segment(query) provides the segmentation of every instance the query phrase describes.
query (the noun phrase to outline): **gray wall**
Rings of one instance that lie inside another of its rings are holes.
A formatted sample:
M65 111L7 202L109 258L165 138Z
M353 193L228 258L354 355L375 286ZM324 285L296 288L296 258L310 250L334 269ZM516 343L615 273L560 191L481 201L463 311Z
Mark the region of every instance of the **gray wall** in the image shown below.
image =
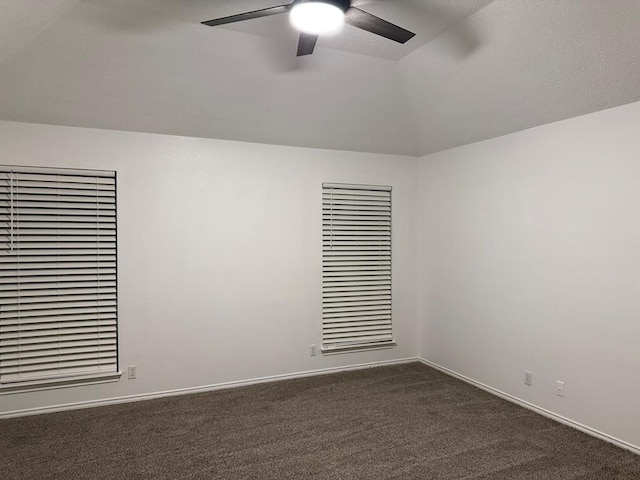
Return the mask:
M420 186L418 250L420 257L420 300L421 357L572 420L640 446L640 381L640 185L640 103L636 103L423 157L418 168ZM555 381L566 382L566 398L555 396ZM533 387L523 385L523 371L533 371Z
M157 135L0 122L2 163L12 164L110 169L118 171L118 232L120 359L123 369L132 364L138 365L138 379L97 385L0 396L0 413L17 410L151 393L327 368L417 356L414 252L415 158L306 149ZM310 357L309 344L321 344L321 187L322 181L392 185L393 189L394 300L393 319L397 348L340 355Z

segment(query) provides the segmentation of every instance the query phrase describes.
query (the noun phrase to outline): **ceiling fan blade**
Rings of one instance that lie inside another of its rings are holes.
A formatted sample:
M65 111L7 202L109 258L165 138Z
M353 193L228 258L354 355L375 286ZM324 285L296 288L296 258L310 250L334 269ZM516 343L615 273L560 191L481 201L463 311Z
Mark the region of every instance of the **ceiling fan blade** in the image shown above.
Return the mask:
M457 9L465 7L460 6L453 8L453 2L414 0L402 0L407 6L415 9L417 13L426 15L433 24L445 26L436 32L436 36L447 30L451 33L443 37L443 44L453 56L460 56L464 57L478 47L482 40L478 27L471 22L464 21L469 15L479 10L479 8L472 8L467 11L466 15L460 16L456 14ZM378 3L389 3L393 0L354 0L351 6L359 6L359 2L365 2L360 4L373 2ZM476 5L481 8L494 0L476 0ZM461 4L464 2L457 2Z
M314 50L318 38L318 34L310 34L302 32L300 34L297 53L298 57L312 54Z
M352 6L345 14L345 20L348 24L403 44L416 35L416 34L405 29L364 11Z
M258 18L265 17L288 12L291 8L291 4L284 5L276 6L262 9L225 17L201 22L203 24L209 26L214 26L238 22Z

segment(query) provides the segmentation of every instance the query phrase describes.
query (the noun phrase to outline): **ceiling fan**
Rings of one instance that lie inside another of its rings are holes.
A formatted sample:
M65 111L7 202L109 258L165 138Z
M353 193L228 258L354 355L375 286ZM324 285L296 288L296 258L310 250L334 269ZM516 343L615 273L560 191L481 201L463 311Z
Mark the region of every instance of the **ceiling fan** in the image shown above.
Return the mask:
M313 53L319 34L335 31L345 23L394 41L403 44L412 38L416 34L399 26L364 11L354 6L368 3L372 0L293 0L291 3L257 10L202 22L200 23L210 26L216 26L285 13L289 13L291 23L300 33L297 52L297 56L309 55Z

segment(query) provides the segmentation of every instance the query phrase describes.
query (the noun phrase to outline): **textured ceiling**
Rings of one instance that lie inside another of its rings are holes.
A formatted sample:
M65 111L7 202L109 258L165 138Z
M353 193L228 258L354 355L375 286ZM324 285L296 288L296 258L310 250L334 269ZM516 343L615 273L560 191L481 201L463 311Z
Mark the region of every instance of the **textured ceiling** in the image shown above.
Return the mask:
M37 36L52 23L65 14L68 9L80 0L0 0L0 63L18 51L27 43Z
M493 0L360 0L359 8L404 27L416 33L415 37L404 46L347 25L338 34L320 36L318 45L325 47L382 58L397 60L435 38L444 31L491 2ZM202 21L292 2L289 0L86 0L95 4L127 9L198 24ZM291 27L285 14L216 27L276 39L288 40L293 49L296 45L298 33Z
M403 59L400 66L409 104L412 108L419 136L417 148L420 153L434 152L627 103L640 100L640 0L502 0L492 3L465 22L483 39L481 46L472 54L460 60L446 54L447 36L456 34L455 28Z
M199 21L281 3L274 0L0 0L0 119L193 136L334 149L421 155L640 99L640 2L636 0L463 0L390 0L373 2L360 7L419 33L404 46L349 27L333 37L321 38L314 56L295 58L296 38L284 17L252 20L233 27L205 27Z

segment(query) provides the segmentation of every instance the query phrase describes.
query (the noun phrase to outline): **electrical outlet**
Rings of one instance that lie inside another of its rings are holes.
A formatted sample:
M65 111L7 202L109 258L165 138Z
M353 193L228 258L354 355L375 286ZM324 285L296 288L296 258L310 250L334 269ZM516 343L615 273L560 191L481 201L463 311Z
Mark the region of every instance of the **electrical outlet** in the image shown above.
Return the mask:
M132 365L128 367L128 379L136 379L137 377L137 367L136 365Z
M564 397L565 395L565 383L561 381L557 381L556 384L556 395L560 397Z
M532 372L530 371L525 371L524 374L524 384L530 386L532 386Z
M311 344L313 345L310 345L310 356L317 356L317 346L315 344Z

